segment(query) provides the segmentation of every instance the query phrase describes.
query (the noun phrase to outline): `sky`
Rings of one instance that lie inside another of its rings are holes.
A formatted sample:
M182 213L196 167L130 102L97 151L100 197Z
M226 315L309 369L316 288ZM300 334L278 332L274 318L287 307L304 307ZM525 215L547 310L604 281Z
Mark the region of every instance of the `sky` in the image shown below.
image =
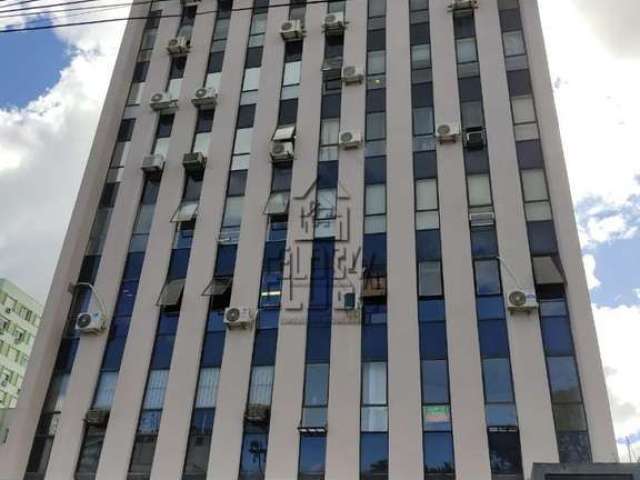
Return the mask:
M640 161L637 144L640 127L640 27L640 3L636 0L539 0L574 203L616 432L621 441L627 436L633 437L632 454L640 458L640 348ZM0 78L0 266L0 277L8 277L37 298L45 299L79 186L124 25L115 23L89 27L71 28L32 33L0 34L0 55L6 68ZM0 12L0 27L31 22L34 17L11 20ZM76 14L56 15L65 21L84 20ZM120 9L101 14L122 17L127 11ZM627 448L620 442L621 460L627 460Z

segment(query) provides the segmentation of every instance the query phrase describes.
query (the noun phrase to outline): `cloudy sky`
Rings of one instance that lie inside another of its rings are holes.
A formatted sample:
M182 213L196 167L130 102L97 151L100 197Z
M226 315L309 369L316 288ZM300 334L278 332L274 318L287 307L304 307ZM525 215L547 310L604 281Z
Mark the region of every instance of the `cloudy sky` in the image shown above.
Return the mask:
M640 7L637 0L540 0L565 149L600 342L618 438L635 434L634 454L640 457L640 348L640 161L637 144L640 128ZM73 205L124 25L116 24L27 33L0 34L0 55L6 68L0 78L0 264L0 277L8 277L38 298L44 300ZM16 24L16 18L0 11L0 27ZM69 21L88 19L76 12L56 17ZM107 13L113 17L126 15L126 11L115 9ZM620 444L621 458L626 459L626 447ZM0 8L5 9L14 0L6 0Z

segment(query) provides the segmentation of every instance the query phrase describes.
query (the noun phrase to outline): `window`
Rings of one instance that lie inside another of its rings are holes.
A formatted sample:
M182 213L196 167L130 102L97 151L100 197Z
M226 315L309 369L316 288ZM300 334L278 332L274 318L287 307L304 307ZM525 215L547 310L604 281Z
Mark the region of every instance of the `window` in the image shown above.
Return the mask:
M168 380L169 370L150 370L143 405L143 409L147 410L158 409L162 409L164 401L164 398Z
M386 214L386 186L383 184L377 184L375 185L367 185L366 188L365 215L369 215Z
M489 432L489 444L491 471L495 474L517 474L522 473L522 466L519 434L516 432Z
M300 441L299 480L314 480L324 478L326 447L326 436L308 436L302 435Z
M462 63L477 62L477 55L475 39L473 38L464 38L456 40L456 47L458 63Z
M93 404L93 408L102 409L110 409L112 404L118 377L118 372L101 372L98 385Z
M174 307L178 306L181 300L185 281L183 277L178 279L172 280L166 283L164 286L157 304L158 306L169 307Z
M413 108L413 135L429 135L433 134L434 130L433 107L424 107L420 108Z
M430 360L426 361L422 361L422 404L440 404L449 403L448 368L448 364L446 360Z
M528 170L524 170L521 172L525 202L529 202L534 201L547 200L548 196L544 171L541 169L532 169Z
M573 355L573 345L570 325L567 317L563 316L554 316L552 317L542 317L542 321L543 341L546 354L552 356Z
M216 404L216 400L219 375L219 368L202 368L199 375L196 399L195 408L214 408Z
M306 367L305 381L304 400L305 406L323 406L328 404L328 392L329 364L322 364L308 364Z
M428 261L426 262L420 262L418 267L419 273L419 296L440 296L442 293L441 262Z
M438 210L438 202L437 179L425 179L423 180L416 181L416 210Z
M503 37L504 55L509 56L522 55L526 53L522 31L517 30L517 31L504 32L502 35Z
M253 366L251 373L251 380L249 396L249 404L256 405L270 405L273 380L274 366Z
M515 124L531 123L536 121L535 109L533 103L533 98L530 96L519 96L511 98L513 120Z
M239 227L241 224L243 205L244 197L228 197L226 201L225 210L223 220L223 227Z
M425 474L434 474L454 472L453 445L452 436L450 432L424 432L423 437L424 463Z
M498 260L478 260L474 262L475 270L476 291L477 295L492 295L501 293L501 288Z
M591 463L591 456L588 432L561 432L557 434L560 462L569 463Z
M244 92L249 91L258 90L260 81L260 76L261 70L260 66L255 68L249 68L245 69L244 77L243 81L242 90Z
M361 480L372 480L378 478L387 478L388 470L388 435L385 433L362 433L360 439L360 476Z
M245 433L243 437L241 455L239 480L255 480L264 478L266 463L268 434L264 433Z
M502 357L508 357L509 352L508 347L508 336L506 326L504 319L498 319L494 320L483 320L478 323L481 354L483 358Z
M469 207L489 205L492 204L490 180L488 175L469 175L467 179L469 202Z
M362 369L362 401L363 405L385 405L387 401L387 375L385 362L368 362L363 364Z
M582 400L580 390L577 370L576 369L575 361L573 357L549 357L547 361L548 372L551 390L552 402L579 402Z
M482 366L484 381L486 403L499 402L513 402L513 394L511 382L510 365L509 360L505 358L498 358L494 359L483 359Z
M366 117L366 139L369 140L383 139L386 135L386 112L377 112L375 113L368 113Z

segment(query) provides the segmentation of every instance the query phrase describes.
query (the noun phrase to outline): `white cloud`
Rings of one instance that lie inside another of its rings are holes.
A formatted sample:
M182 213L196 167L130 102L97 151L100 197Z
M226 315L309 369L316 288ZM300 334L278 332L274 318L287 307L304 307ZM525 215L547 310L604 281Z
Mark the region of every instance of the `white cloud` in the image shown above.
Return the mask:
M629 223L633 220L627 218L624 214L624 210L618 210L618 212L610 216L592 215L588 215L584 216L580 225L579 233L583 248L587 249L605 243L609 243L618 240L630 239L635 236L638 231L638 227Z
M10 278L41 300L45 298L75 199L112 68L123 25L119 24L91 30L79 29L72 34L60 34L72 51L70 63L61 73L58 83L22 109L0 110L0 202L4 207L0 211L0 221L3 227L0 233L0 275Z
M617 438L621 438L640 432L640 383L638 379L638 365L640 365L640 351L637 346L640 335L640 305L633 306L601 307L594 305L594 312L600 347L609 393ZM620 445L621 459L627 459L626 446ZM640 441L633 446L640 455Z
M587 281L590 290L594 289L600 286L601 284L600 280L597 277L595 272L596 268L596 261L594 255L587 254L583 256L583 261L586 273Z
M626 214L622 217L615 215L631 208L637 210L640 206L640 164L637 160L636 138L640 127L640 91L637 87L637 80L640 76L640 31L637 27L640 16L640 3L634 0L617 0L614 9L610 3L599 0L542 0L540 3L551 71L556 87L555 93L570 181L584 246L592 246L634 233L624 229L633 229L633 223ZM608 218L592 217L598 210L609 209Z

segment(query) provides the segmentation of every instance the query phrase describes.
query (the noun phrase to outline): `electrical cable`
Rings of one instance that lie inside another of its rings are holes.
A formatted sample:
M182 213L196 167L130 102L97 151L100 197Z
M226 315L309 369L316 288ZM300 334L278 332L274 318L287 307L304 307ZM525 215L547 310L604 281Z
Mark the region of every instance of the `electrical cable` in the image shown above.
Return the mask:
M75 22L60 24L52 24L36 26L31 26L8 29L0 30L0 34L44 30L59 28L94 25L98 24L132 20L140 20L170 18L181 18L182 14L164 14L166 15L148 16L150 15L132 17L134 16ZM263 7L249 7L233 8L228 11L234 12L260 10L268 10L274 8L280 8L300 5L300 3L286 3L284 4L270 5ZM329 3L332 0L307 0L306 5ZM194 15L203 15L216 13L218 9L198 12ZM152 3L150 0L145 0L140 2L133 2L132 5ZM99 0L75 0L75 3L80 3L96 1ZM24 0L27 1L38 1L36 0ZM7 13L2 11L0 9L0 13ZM64 12L61 10L56 13ZM70 4L70 1L65 4Z

